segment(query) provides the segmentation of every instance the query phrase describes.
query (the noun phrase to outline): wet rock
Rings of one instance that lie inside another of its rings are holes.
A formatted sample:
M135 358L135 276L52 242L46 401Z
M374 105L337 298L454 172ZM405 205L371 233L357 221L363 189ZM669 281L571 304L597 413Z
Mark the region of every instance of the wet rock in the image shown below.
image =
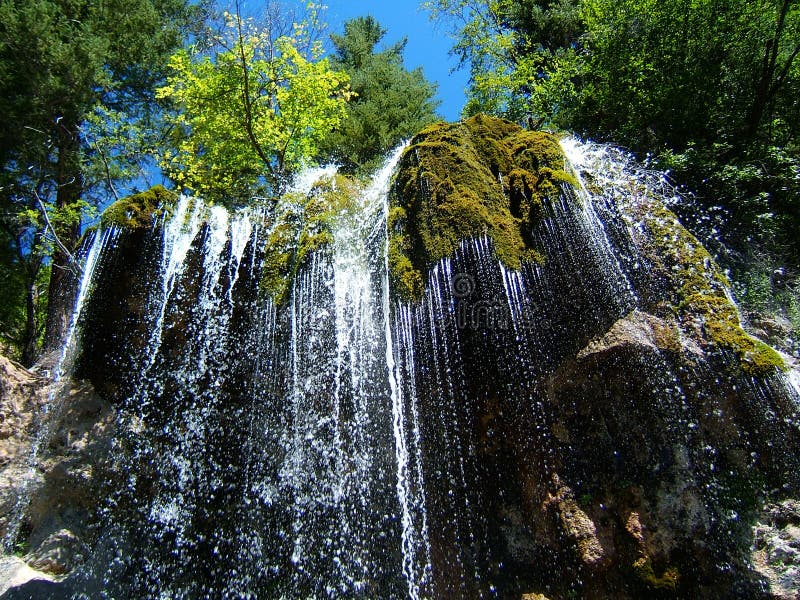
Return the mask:
M21 586L35 580L48 581L54 580L51 575L33 569L20 558L11 556L0 557L0 595L15 587Z
M0 537L19 554L22 561L38 573L46 573L49 577L67 575L86 559L87 544L94 540L89 528L101 497L100 489L108 475L107 466L111 439L116 426L116 416L110 405L99 397L88 383L72 383L58 388L0 356L0 413L9 433L0 439ZM34 454L32 448L37 442L40 449ZM47 412L43 410L45 403L50 403ZM38 441L36 435L45 435Z
M43 572L61 576L71 571L85 560L85 554L84 545L78 537L68 529L61 529L49 535L41 542L36 545L36 550L29 555L28 561L31 566Z
M796 599L800 591L800 500L789 499L779 503L767 505L753 528L754 537L751 557L754 567L766 579L772 597L781 600Z
M639 310L635 310L624 317L616 321L606 334L598 339L592 341L577 354L578 361L587 360L605 353L626 350L633 352L641 351L647 353L662 351L677 353L684 353L689 357L699 358L703 356L702 349L691 339L681 335L676 323L671 323L665 320Z
M607 331L589 342L572 359L567 359L542 383L555 450L550 461L559 472L559 484L548 500L555 508L567 541L578 549L579 564L589 570L602 564L606 581L584 585L584 593L630 597L691 594L695 597L723 597L738 589L758 597L759 575L747 568L745 555L735 549L749 538L749 513L760 495L770 486L789 485L785 473L791 472L792 452L777 450L771 459L762 463L759 456L785 439L794 439L792 406L781 404L779 385L772 391L774 404L764 410L776 432L753 433L761 425L751 409L767 396L732 377L719 377L725 368L702 350L701 341L675 321L636 310L615 321ZM794 565L794 546L775 542L762 560ZM715 579L716 565L725 560L735 565L731 584ZM787 567L780 575L784 580L795 572ZM782 529L783 536L792 535L792 529Z
M31 472L27 465L33 434L37 419L45 400L42 390L45 382L14 362L0 355L0 539L5 539L9 518L17 503L17 495L16 490L36 478L36 474Z
M555 495L549 494L545 506L554 508L560 526L569 541L573 544L582 563L592 569L597 569L608 565L610 561L606 551L598 539L596 526L592 520L578 505L571 489L566 486L560 486Z

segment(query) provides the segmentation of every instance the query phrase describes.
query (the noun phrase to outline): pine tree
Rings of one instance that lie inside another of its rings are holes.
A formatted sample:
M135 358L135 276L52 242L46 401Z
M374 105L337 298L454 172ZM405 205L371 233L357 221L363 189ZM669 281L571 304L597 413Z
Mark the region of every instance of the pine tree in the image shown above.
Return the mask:
M320 159L339 163L347 171L365 171L373 168L390 149L438 118L435 112L440 102L435 99L436 85L426 80L420 68L409 71L403 66L403 54L406 44L405 39L383 50L376 51L376 47L386 34L386 30L371 16L354 18L345 23L343 35L330 35L336 52L332 62L333 67L343 70L350 76L350 88L356 95L349 104L346 120L323 142Z
M146 121L152 113L155 84L163 78L168 54L182 44L189 27L202 20L204 7L183 0L0 0L0 139L0 223L5 233L2 241L12 246L13 261L5 267L25 275L11 280L25 282L28 326L15 342L25 348L23 359L28 364L34 359L39 326L31 311L41 304L36 298L42 265L51 264L45 343L49 348L57 346L65 332L71 307L73 258L87 210L107 197L97 191L112 188L115 181L129 173L119 160L124 158L119 149L101 149L95 143L99 129L108 132ZM3 324L3 331L18 329L12 324Z

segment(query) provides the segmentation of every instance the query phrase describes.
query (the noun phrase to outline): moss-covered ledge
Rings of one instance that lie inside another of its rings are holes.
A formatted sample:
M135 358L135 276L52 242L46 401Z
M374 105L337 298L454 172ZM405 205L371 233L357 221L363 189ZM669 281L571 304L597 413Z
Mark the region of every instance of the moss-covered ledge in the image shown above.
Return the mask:
M483 115L478 115L457 123L437 123L426 128L414 137L401 159L390 198L389 229L389 265L393 288L403 299L416 300L421 296L428 268L437 261L453 254L462 240L487 235L492 239L497 256L507 267L518 270L524 261L542 261L543 257L534 247L530 236L534 225L541 217L545 198L560 195L563 185L576 185L575 179L567 172L566 160L556 136L544 132L524 130L512 122Z
M732 354L736 359L736 365L745 374L755 376L767 376L786 368L784 361L776 351L765 343L748 334L742 327L739 312L729 295L729 281L708 252L696 238L682 226L675 215L662 205L655 201L647 207L644 222L653 239L658 258L665 268L676 296L676 307L685 324L696 326L709 344Z
M274 224L264 246L264 257L261 290L269 296L276 305L286 301L291 284L299 270L312 253L329 245L333 240L333 229L337 219L342 213L355 208L357 199L361 190L357 182L348 176L339 174L329 177L324 177L316 182L307 196L295 193L287 193L279 202Z
M177 194L165 188L161 185L157 185L147 190L118 200L105 209L101 216L101 226L106 227L114 225L122 228L131 229L146 228L152 226L154 219L163 215L166 210L173 206L177 199Z

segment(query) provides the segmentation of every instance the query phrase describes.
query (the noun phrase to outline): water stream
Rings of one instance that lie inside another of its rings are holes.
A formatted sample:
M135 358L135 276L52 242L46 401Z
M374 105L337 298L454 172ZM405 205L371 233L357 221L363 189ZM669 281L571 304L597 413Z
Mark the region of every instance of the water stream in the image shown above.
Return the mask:
M490 237L463 240L454 255L431 266L421 301L405 304L391 294L387 251L389 192L402 147L331 222L331 243L309 255L292 278L285 301L277 304L260 289L264 242L278 225L268 210L230 211L182 196L162 226L118 240L128 250L112 252L117 231L99 233L87 256L70 338L56 372L58 379L71 372L74 352L84 351L77 370L118 404L121 433L114 439L99 541L92 557L72 580L73 589L106 598L471 598L516 597L521 585L554 580L564 556L538 538L523 511L541 510L567 473L577 481L593 477L591 458L570 464L574 441L564 432L566 419L602 420L573 393L558 407L552 390L581 378L574 359L590 343L648 301L647 260L637 249L640 223L629 217L631 204L668 191L653 174L637 170L603 147L566 138L562 143L580 184L545 203L542 219L530 233L536 247L546 249L546 260L513 272L496 259ZM629 360L649 378L640 393L650 398L650 411L641 421L665 423L650 440L623 439L614 447L606 430L593 449L615 475L638 476L635 455L641 450L688 482L716 477L694 436L703 415L687 400L682 371L657 352ZM290 192L294 211L319 192L319 181L336 188L335 170L326 167L301 174ZM711 505L724 493L710 485L700 494ZM754 384L751 393L766 404L772 389ZM584 573L573 571L573 588L578 594ZM114 372L92 370L103 364L115 364ZM784 385L798 387L796 373Z

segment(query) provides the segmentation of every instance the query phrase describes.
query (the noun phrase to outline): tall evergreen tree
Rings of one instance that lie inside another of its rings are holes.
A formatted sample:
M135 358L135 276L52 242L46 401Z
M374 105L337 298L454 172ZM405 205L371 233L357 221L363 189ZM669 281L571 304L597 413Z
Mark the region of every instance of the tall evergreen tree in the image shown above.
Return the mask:
M345 23L343 35L330 35L335 51L331 66L345 71L350 77L351 90L357 95L349 102L346 120L322 143L321 159L336 161L349 171L370 169L387 152L405 138L409 137L431 122L438 120L435 112L440 102L435 99L436 85L426 80L420 68L409 71L402 65L406 39L378 52L377 47L387 32L372 16L354 18Z
M127 173L118 159L127 157L118 145L98 146L96 138L130 129L133 123L145 123L152 113L155 84L163 78L167 57L184 39L189 28L200 19L201 7L186 0L0 0L0 134L0 199L5 240L14 247L16 259L12 267L24 273L28 311L23 341L25 362L32 362L38 330L30 312L37 303L35 296L40 265L52 264L48 295L48 312L45 341L49 348L57 345L65 333L72 300L69 272L75 270L72 258L80 236L81 220L95 199L93 192Z

